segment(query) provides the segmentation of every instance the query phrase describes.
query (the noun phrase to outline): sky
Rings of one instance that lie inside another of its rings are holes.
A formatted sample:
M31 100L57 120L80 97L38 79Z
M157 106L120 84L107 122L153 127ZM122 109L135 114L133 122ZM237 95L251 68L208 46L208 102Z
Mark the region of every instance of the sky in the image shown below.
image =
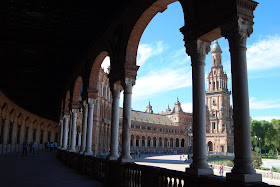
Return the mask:
M172 110L178 97L184 112L192 112L192 78L190 58L185 51L183 36L179 30L184 25L184 21L182 7L178 1L169 5L167 9L162 13L158 13L151 21L142 35L138 49L137 60L139 67L136 83L133 88L132 105L133 110L144 111L150 100L154 113L165 111L169 105ZM254 32L247 40L247 60L250 108L250 116L256 120L263 120L280 119L280 21L280 12L278 8L280 5L280 0L258 0L259 4L254 12ZM230 57L228 42L225 38L220 38L218 41L222 51L222 62L224 69L228 76L228 87L231 91L231 80ZM205 78L211 69L211 52L206 57ZM110 58L106 58L101 66L108 66ZM120 106L122 107L123 98L121 96ZM206 83L204 88L207 89Z

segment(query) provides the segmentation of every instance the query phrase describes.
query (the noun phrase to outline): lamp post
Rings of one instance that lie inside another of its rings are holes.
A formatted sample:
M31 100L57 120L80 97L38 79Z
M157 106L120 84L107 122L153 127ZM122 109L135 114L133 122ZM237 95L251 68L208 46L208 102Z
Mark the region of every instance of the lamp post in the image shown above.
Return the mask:
M260 155L261 158L261 144L260 141L262 139L256 136L255 137L259 142Z

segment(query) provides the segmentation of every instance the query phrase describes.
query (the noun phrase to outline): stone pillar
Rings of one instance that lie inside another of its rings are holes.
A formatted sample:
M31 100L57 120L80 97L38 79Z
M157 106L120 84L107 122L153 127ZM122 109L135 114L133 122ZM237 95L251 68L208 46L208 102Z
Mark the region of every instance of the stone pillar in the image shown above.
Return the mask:
M71 146L69 151L72 152L76 152L76 129L77 115L78 109L72 109L72 122L71 137Z
M176 146L176 141L173 141L173 148L177 147Z
M63 120L60 120L60 135L59 148L62 148L63 136L63 128L64 130L63 126L64 128ZM39 145L39 142L38 143ZM44 145L44 142L43 143Z
M112 111L111 118L111 137L110 152L107 158L110 160L116 160L119 158L118 151L119 139L118 141L119 129L119 105L120 93L122 89L122 86L117 84L111 84L110 87L112 94L113 98L112 103L112 108L111 113ZM136 141L135 144L136 146ZM135 138L134 139L135 141Z
M78 146L81 146L81 132L78 132L78 143L77 141Z
M131 108L132 92L132 88L135 83L135 80L130 78L125 78L122 82L123 87L124 91L124 95L123 112L123 117L122 136L122 150L120 158L121 163L122 162L133 162L133 160L130 154L130 141L131 133L130 135L131 121Z
M73 115L71 112L70 116L70 120L68 132L68 137L69 135L68 142L68 148L67 149L69 150L71 146L72 135L71 131L72 133L72 123Z
M161 144L162 142L162 148L164 148L164 140L163 138Z
M256 174L255 170L252 166L251 143L250 121L249 106L249 101L247 72L246 51L246 43L247 39L253 31L253 22L247 21L240 18L235 18L230 22L222 26L221 31L223 36L224 36L228 39L229 43L231 58L232 86L233 104L234 140L234 149L235 151L234 166L231 172L227 174L227 180L231 180L243 182L258 182L263 180L261 174Z
M142 147L142 139L140 139L138 140L139 144L139 147Z
M88 105L85 100L84 102L83 100L83 118L82 133L82 141L80 150L80 154L83 154L85 150L86 144L86 133L87 129L88 113Z
M134 136L133 143L133 147L136 147L136 136Z
M150 147L153 147L153 140L150 140Z
M88 98L88 115L87 130L86 145L86 149L84 153L86 155L93 155L92 148L92 135L93 123L93 119L94 105L96 101L96 99Z
M68 127L69 117L71 116L67 115L64 115L64 119L63 132L63 140L62 149L65 150L67 149L67 145L68 133L67 131Z
M147 139L145 139L145 147L147 147Z
M156 146L158 149L159 145L159 140L157 138L156 142Z
M211 169L206 161L207 160L206 147L206 118L205 95L205 58L206 54L210 51L210 42L204 42L200 40L195 40L190 43L186 44L186 51L191 58L192 72L193 99L193 161L190 166L190 168L186 168L186 172L190 174L197 175L206 175L213 174L213 170ZM179 142L179 148L181 143Z

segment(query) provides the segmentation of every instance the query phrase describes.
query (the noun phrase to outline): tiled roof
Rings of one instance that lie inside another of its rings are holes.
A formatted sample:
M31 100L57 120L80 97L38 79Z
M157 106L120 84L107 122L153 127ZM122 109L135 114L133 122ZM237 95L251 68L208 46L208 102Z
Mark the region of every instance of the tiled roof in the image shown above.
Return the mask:
M177 124L176 124L167 117L168 116L157 114L153 114L139 111L133 110L131 112L131 120L134 121L141 121L147 123L159 124L163 125L178 126ZM122 119L123 115L123 108L120 108L120 116Z

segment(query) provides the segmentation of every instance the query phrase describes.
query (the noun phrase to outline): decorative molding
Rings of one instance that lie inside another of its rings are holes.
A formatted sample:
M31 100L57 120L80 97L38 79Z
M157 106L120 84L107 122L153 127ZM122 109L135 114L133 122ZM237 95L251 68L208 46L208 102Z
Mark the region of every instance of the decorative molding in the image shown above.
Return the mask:
M210 51L210 48L211 42L205 42L201 40L198 39L186 44L186 51L189 56L191 56L192 66L195 65L205 65L205 61L206 53L207 55Z

